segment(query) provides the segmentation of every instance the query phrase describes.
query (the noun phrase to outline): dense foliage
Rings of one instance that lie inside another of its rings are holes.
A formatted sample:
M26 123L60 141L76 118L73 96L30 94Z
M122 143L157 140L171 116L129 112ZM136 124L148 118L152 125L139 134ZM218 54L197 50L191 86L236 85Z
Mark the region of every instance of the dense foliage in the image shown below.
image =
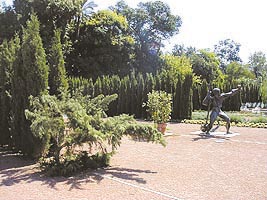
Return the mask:
M49 92L51 95L55 95L59 97L62 97L62 93L63 94L67 91L68 87L68 83L66 73L65 64L62 50L62 46L60 36L60 32L59 30L55 30L53 40L52 38L52 43L49 49L49 53L47 59L50 67L49 70Z
M149 115L146 111L146 108L142 107L143 103L148 101L147 94L153 90L162 90L172 94L173 98L172 111L172 119L176 120L178 119L191 118L192 106L192 89L193 83L192 74L187 74L183 79L178 75L173 82L174 83L170 82L169 76L165 76L165 72L163 72L154 76L151 74L147 74L145 75L132 73L128 76L121 78L117 76L103 76L102 78L98 78L95 82L91 79L75 78L70 79L69 83L71 91L74 91L82 86L84 94L88 94L94 97L100 94L105 94L105 95L114 93L118 94L118 99L110 104L110 109L107 113L112 116L124 113L128 114L133 115L137 118L144 118L149 119Z
M82 168L88 167L93 168L97 167L92 162L94 161L100 167L102 163L102 167L108 165L108 159L99 163L94 158L107 158L114 153L120 144L123 135L128 135L135 139L165 144L163 137L158 131L151 126L138 124L131 116L123 115L106 118L105 112L108 108L108 105L117 98L117 95L106 96L100 95L92 99L88 96L77 94L72 97L61 100L57 99L55 96L45 95L38 97L31 97L30 107L26 112L27 119L31 120L31 129L34 135L42 140L42 147L41 151L42 157L42 168L50 173L55 174L68 175ZM79 156L80 162L74 162L70 171L66 165L70 165L70 161L75 161ZM74 168L76 165L77 169ZM80 161L86 159L82 162Z
M12 82L11 84L12 78L12 65L14 57L15 51L13 42L10 42L4 41L2 45L0 47L0 114L1 112L0 119L0 144L6 144L10 142L10 138L11 134L9 127L10 127L10 118L11 112L10 114L11 106L11 92Z
M153 90L152 92L148 93L148 99L144 106L146 106L151 118L154 122L155 123L166 123L171 119L172 103L172 98L171 94L169 94L163 91L155 91Z
M39 153L40 140L34 136L30 130L30 122L25 118L24 111L29 106L29 102L28 97L31 95L35 96L47 93L48 83L48 72L49 68L47 64L45 49L44 51L42 40L39 34L39 28L40 24L36 16L32 15L30 20L27 23L27 27L23 29L23 35L21 45L17 44L15 59L12 65L14 75L12 77L12 88L11 92L12 96L12 107L11 111L12 115L11 117L12 123L12 135L13 141L17 148L23 151L25 154L32 155L40 154Z
M67 58L67 68L70 74L77 76L90 77L96 77L105 74L115 74L126 75L132 67L131 60L134 56L133 48L134 40L128 33L129 27L125 17L114 12L106 10L94 14L88 19L84 19L79 28L79 37L73 43L73 50Z

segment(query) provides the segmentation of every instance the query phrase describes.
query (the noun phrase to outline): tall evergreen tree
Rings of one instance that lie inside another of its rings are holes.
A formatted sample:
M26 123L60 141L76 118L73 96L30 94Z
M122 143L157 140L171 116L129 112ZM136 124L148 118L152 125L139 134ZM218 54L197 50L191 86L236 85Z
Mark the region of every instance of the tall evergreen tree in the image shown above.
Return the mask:
M11 102L11 85L12 69L12 65L14 61L14 55L13 40L9 43L5 40L2 45L0 47L0 114L1 112L0 119L0 144L9 144L11 138L9 125L10 125Z
M88 96L89 94L92 98L94 94L94 84L92 79L91 77L88 81L87 87L84 89L87 91L85 91Z
M49 66L49 92L51 95L55 95L59 97L61 97L64 92L68 89L68 82L67 80L65 67L62 49L62 45L60 39L60 31L55 29L54 33L54 37L52 40L51 48L50 49L48 58Z
M143 104L145 101L146 103L148 99L147 94L152 91L155 87L155 79L151 73L147 73L145 79L144 89L143 94L144 99L143 100ZM143 113L143 114L146 119L148 117L148 113L146 112Z
M144 84L144 79L142 74L140 72L137 77L137 84L138 82L137 89L137 101L136 106L137 104L136 111L136 117L139 118L143 118L142 103L143 105L144 100L143 93L145 85ZM144 110L145 112L145 109Z
M129 92L128 94L130 98L129 101L130 110L129 111L131 115L135 115L136 117L137 111L137 106L138 108L137 101L138 103L137 98L137 89L138 83L137 81L135 72L132 72L130 75L129 89L128 92Z
M182 94L183 96L182 85L181 78L182 77L178 76L178 79L176 84L174 96L173 103L173 107L172 118L175 119L181 119L182 115L182 111L183 107L182 102Z
M48 68L45 51L43 47L42 40L40 36L39 31L40 24L37 17L33 14L30 19L27 23L27 28L23 29L22 53L23 68L25 77L26 89L27 89L26 93L29 97L29 95L37 96L41 93L46 92L48 87Z
M102 82L100 78L101 77L98 77L95 82L94 87L94 97L98 96L98 95L102 94Z
M119 95L121 84L121 80L119 76L115 75L114 74L111 78L110 83L111 86L110 87L111 89L110 94L118 94L119 97ZM118 97L117 99L111 102L109 106L109 111L108 109L107 113L109 116L114 116L119 114L118 111Z
M127 94L128 89L128 85L127 84L129 80L129 77L127 76L122 79L121 78L121 83L120 87L118 103L118 112L121 113L127 113L127 101L129 101L127 97L128 93Z
M185 79L182 86L183 86L183 105L180 107L183 107L182 119L191 119L192 115L193 106L192 103L192 85L193 81L192 79L192 75L186 75Z
M24 111L29 107L29 95L36 96L42 94L47 93L48 81L48 66L46 62L46 56L45 52L39 32L39 21L35 15L31 15L30 19L27 23L27 27L23 29L23 35L22 39L21 52L17 52L17 61L14 66L13 90L12 94L16 94L13 100L14 104L13 108L14 126L14 130L16 135L15 142L16 147L21 150L25 154L32 156L37 156L41 151L42 146L42 142L36 137L32 133L30 129L30 121L26 120Z
M25 96L25 89L24 76L22 64L21 47L21 41L19 37L20 36L16 36L14 40L14 46L15 52L14 50L15 59L12 66L13 74L11 81L11 97L12 95L11 104L11 129L12 143L17 149L21 149L21 143L22 145L21 139L22 131L24 130L22 124L25 122L23 121L24 111L23 106L26 99L24 96Z

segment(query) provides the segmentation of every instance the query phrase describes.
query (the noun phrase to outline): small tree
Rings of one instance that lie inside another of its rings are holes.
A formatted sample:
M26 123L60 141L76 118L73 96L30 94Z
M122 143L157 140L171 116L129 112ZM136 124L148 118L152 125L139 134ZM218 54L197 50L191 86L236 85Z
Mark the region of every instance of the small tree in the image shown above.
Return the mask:
M157 128L160 132L164 134L166 129L167 124L166 123L170 120L171 116L172 106L172 95L167 93L164 91L154 91L154 90L150 93L148 93L148 101L143 105L148 107L147 111L148 111L151 116L151 117L155 124L156 122L157 124Z
M100 95L92 99L88 96L83 96L77 93L74 97L60 100L54 96L46 95L39 97L31 97L31 106L29 110L26 110L26 116L32 122L31 129L35 136L39 137L44 142L45 146L42 150L42 160L41 165L45 171L53 175L69 175L76 171L88 168L93 168L102 167L107 165L110 157L120 145L123 135L130 135L132 138L161 143L165 145L162 135L155 129L151 126L137 124L131 116L126 115L122 115L114 117L104 118L109 104L117 98L117 94L108 96ZM81 151L79 147L83 147L87 151ZM53 146L50 145L53 140ZM110 146L111 151L108 150Z
M153 90L152 92L148 93L148 101L143 105L148 107L147 111L150 113L152 120L156 123L167 123L170 119L171 118L170 116L172 109L172 95L167 93L163 91L155 91Z

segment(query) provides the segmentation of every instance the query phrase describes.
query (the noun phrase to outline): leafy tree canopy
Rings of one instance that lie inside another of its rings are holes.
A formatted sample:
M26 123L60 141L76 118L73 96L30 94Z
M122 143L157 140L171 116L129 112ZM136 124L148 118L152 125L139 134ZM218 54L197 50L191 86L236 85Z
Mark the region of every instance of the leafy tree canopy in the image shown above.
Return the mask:
M216 80L221 80L223 79L223 75L219 67L219 60L213 52L210 52L206 50L199 50L198 52L191 57L192 62L193 72L197 75L201 77L201 79L205 79L210 83Z
M128 33L128 25L126 21L125 17L116 13L112 11L104 10L94 14L88 19L83 21L80 27L80 34L78 40L74 44L74 49L70 57L68 69L72 74L77 75L85 76L86 77L91 76L95 77L99 75L108 74L124 74L128 73L130 68L131 68L130 61L133 55L133 48L132 48L134 41L132 37Z
M120 1L113 9L118 12L125 16L130 25L132 32L135 37L136 41L142 44L143 43L156 42L161 43L161 40L167 39L174 35L178 33L182 22L180 17L171 14L170 7L166 4L160 1L152 1L144 3L139 3L137 8L133 9L126 5L124 1Z
M241 45L230 39L224 39L226 40L218 41L220 42L216 45L215 46L214 51L220 60L220 67L225 73L225 68L229 63L234 62L242 62L241 57L240 59L239 53Z
M192 65L189 59L190 58L184 57L186 56L182 56L164 55L162 61L163 59L163 64L162 73L163 75L171 77L172 82L175 84L176 84L177 78L180 76L184 81L185 76L190 74L191 76L193 72L192 67Z
M188 57L189 57L196 53L197 49L196 51L196 48L189 46L191 47L186 47L183 45L176 44L176 46L175 44L172 50L172 54L176 56L180 56L184 55Z
M254 79L255 77L255 75L251 72L247 66L243 66L243 65L237 62L233 62L226 66L226 78L231 84L235 79L235 81L239 81L243 82L245 80L250 79Z
M82 7L86 0L41 0L43 1L37 0L14 0L13 5L14 9L16 13L20 18L21 25L22 24L24 24L29 18L29 14L33 12L37 13L37 15L41 23L42 24L46 24L47 27L49 27L48 24L49 24L55 28L61 28L71 21L70 20L75 16L78 16L82 11Z
M171 14L170 7L166 4L160 1L151 1L144 3L140 2L136 8L130 8L124 1L120 1L111 9L125 16L126 17L130 27L130 32L132 36L135 40L135 47L136 57L135 66L139 71L146 72L155 72L159 67L159 60L157 56L160 54L160 49L163 45L163 40L167 39L174 35L178 33L182 22L180 17Z
M5 31L0 33L0 41L4 39L4 38L9 39L13 37L16 32L21 32L21 27L25 26L27 21L32 13L36 13L41 24L40 28L41 36L43 40L45 47L48 47L50 39L53 37L53 32L56 28L60 28L63 32L65 36L66 27L73 21L78 25L78 20L82 13L82 6L87 1L83 0L28 0L13 0L13 6L5 9L3 13L0 14L0 28Z
M250 68L254 73L256 77L257 77L261 76L266 75L267 69L267 62L266 55L262 52L256 52L250 56L249 59L249 64Z

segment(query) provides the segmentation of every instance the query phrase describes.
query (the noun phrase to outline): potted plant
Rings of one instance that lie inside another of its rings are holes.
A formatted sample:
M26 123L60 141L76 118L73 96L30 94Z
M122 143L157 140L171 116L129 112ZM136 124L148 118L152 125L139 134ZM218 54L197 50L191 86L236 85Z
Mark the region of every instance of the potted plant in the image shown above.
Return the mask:
M166 130L167 124L167 122L171 119L172 103L172 95L167 93L164 91L155 91L153 90L152 92L148 93L148 99L146 103L144 103L144 106L147 106L147 110L155 124L157 124L157 128L160 132L164 134Z

